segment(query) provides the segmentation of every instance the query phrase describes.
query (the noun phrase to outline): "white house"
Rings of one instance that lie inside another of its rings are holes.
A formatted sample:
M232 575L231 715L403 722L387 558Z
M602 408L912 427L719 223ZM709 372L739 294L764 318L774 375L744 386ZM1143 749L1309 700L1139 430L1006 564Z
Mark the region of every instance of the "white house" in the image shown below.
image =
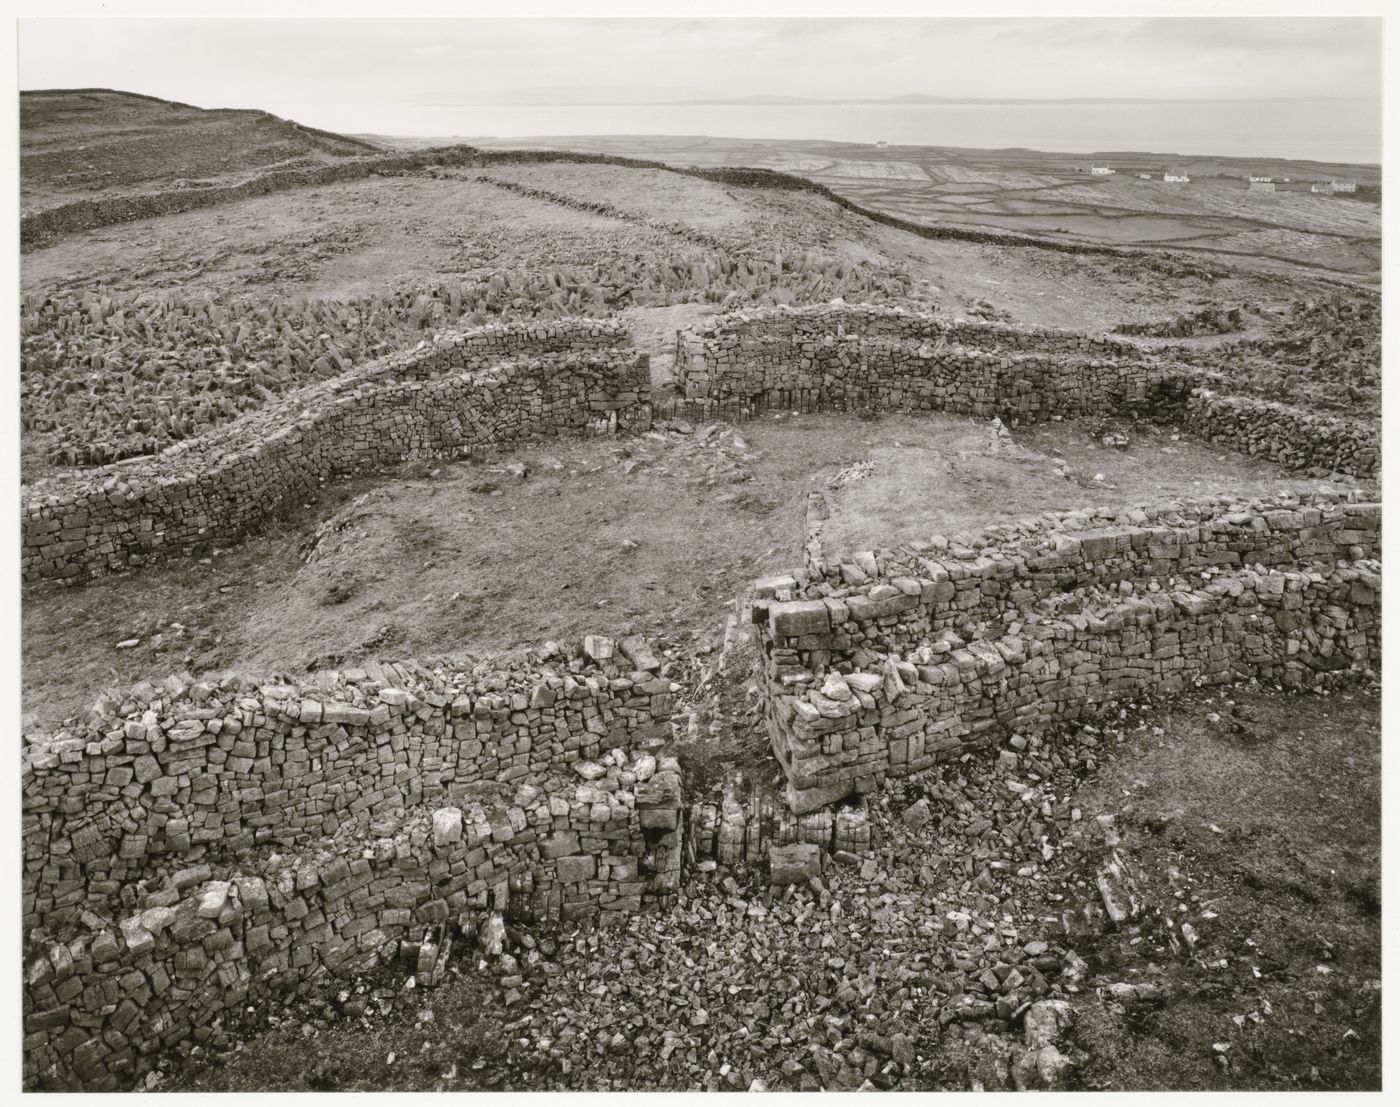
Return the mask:
M1153 175L1151 173L1143 172L1137 174L1138 178L1144 180L1149 180L1153 179Z
M1104 176L1109 175L1113 175L1117 172L1113 168L1106 166L1091 166L1090 174Z
M1190 179L1185 170L1181 169L1175 170L1168 170L1164 173L1163 178L1164 182L1171 183L1189 183Z
M888 147L888 142L885 140L877 140L874 145L877 148L883 149Z
M1343 192L1348 193L1354 193L1357 188L1356 181L1352 179L1341 179L1330 181L1330 190L1335 193Z
M1331 193L1332 189L1330 183L1314 182L1309 189L1313 193Z
M1272 183L1273 180L1271 176L1265 176L1249 175L1249 181L1252 185L1256 183L1263 184Z

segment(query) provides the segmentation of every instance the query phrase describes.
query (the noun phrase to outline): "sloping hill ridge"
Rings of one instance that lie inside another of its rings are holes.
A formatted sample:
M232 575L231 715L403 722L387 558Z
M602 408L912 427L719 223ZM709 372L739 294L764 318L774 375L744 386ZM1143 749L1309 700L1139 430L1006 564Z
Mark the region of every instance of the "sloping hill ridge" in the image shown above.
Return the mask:
M380 151L372 143L312 128L254 109L206 109L140 94L105 89L29 90L20 93L22 207L25 213L73 200L164 187L198 188L274 167L309 167Z

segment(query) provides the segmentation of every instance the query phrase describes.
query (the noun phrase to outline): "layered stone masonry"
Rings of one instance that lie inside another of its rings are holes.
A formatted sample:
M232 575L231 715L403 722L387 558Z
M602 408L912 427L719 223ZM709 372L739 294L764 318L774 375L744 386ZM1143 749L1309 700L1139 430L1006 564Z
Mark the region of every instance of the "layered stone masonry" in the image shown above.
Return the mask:
M658 750L669 734L672 686L644 641L592 638L572 657L552 647L525 655L512 667L459 671L404 663L325 675L310 686L255 685L240 680L143 686L97 707L91 721L29 740L24 759L25 1079L52 1087L117 1088L162 1049L198 1040L218 1013L399 958L429 981L439 974L453 927L474 928L479 911L523 919L617 918L674 895L683 851L680 769Z
M938 410L1029 421L1058 416L1121 414L1171 420L1204 437L1296 469L1318 469L1369 479L1379 471L1379 427L1360 420L1318 415L1301 408L1241 397L1220 396L1206 386L1220 384L1220 375L1159 359L1130 344L1113 338L1042 329L1023 330L999 324L948 322L898 309L836 304L730 314L678 335L674 379L688 398L722 405L749 402L814 409Z
M1192 388L1180 419L1182 427L1197 437L1243 453L1264 457L1296 471L1320 466L1366 479L1380 473L1380 429L1350 418L1320 413L1253 397L1221 395L1206 387Z
M822 855L858 854L868 852L876 842L868 811L861 803L797 814L790 810L780 796L756 792L741 799L732 787L726 789L718 801L700 801L690 806L687 833L687 846L698 859L712 859L719 864L769 865L769 878L774 884L799 883L820 872ZM772 863L774 851L802 854L808 860L800 875L793 872L793 866Z
M1308 688L1324 673L1379 665L1379 505L1321 497L1246 504L1208 501L1121 513L1067 512L1021 528L996 528L967 545L944 539L860 555L840 565L816 564L809 572L759 582L754 609L764 661L765 713L770 741L786 775L789 806L799 814L878 787L886 775L910 773L1015 733L1087 716L1125 698L1251 678Z
M629 334L615 321L572 319L484 328L441 338L297 391L277 403L159 455L33 483L23 493L21 566L24 580L76 580L216 544L232 544L274 514L313 495L323 483L352 472L412 458L452 456L468 450L545 435L644 428L650 424L650 384L646 356L625 347Z
M299 848L346 830L365 831L374 819L423 804L460 802L482 781L511 785L594 760L607 750L652 747L667 739L674 695L645 641L626 638L603 663L553 650L532 651L515 669L431 670L411 662L324 674L311 685L256 684L238 677L196 682L177 677L103 700L90 716L56 733L28 737L23 760L25 811L25 925L59 934L81 927L83 911L111 912L121 887L180 868L191 858L236 858L260 849Z

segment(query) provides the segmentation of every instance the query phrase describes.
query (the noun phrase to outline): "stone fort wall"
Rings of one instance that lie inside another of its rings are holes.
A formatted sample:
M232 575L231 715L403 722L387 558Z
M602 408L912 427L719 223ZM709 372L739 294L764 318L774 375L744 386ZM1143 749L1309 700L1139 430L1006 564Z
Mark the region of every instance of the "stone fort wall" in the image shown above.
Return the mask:
M395 354L295 392L276 403L154 457L35 482L24 489L21 522L23 579L72 581L216 544L231 544L284 508L304 502L323 484L354 471L413 458L451 456L462 451L544 435L649 426L650 386L646 356L627 348L628 332L615 321L575 319L484 328L445 336L411 351Z
M732 405L756 402L771 406L953 412L1021 421L1082 415L1123 415L1172 420L1199 437L1301 470L1319 469L1369 479L1379 470L1379 431L1375 425L1248 397L1221 395L1211 390L1220 376L1156 358L1129 343L1108 337L1042 329L1021 329L989 323L953 323L897 309L835 304L737 313L716 317L677 338L674 379L688 398Z
M592 639L571 656L553 648L462 671L404 663L323 675L310 685L258 685L238 679L134 687L58 734L30 738L23 760L26 1081L66 1088L118 1088L158 1051L200 1040L208 1023L228 1008L314 988L324 980L395 960L429 980L439 973L453 928L472 929L489 910L520 919L619 919L651 902L667 902L678 888L682 834L680 774L675 760L654 753L669 734L672 688L644 641Z
M1022 529L994 529L967 545L943 539L860 555L840 565L817 563L801 574L759 582L754 609L764 661L765 712L771 744L785 771L791 810L802 813L877 787L886 775L913 772L1016 733L1092 715L1118 700L1144 694L1171 694L1202 685L1256 678L1292 687L1311 687L1323 673L1379 666L1379 504L1318 499L1244 504L1210 501L1121 514L1068 513Z

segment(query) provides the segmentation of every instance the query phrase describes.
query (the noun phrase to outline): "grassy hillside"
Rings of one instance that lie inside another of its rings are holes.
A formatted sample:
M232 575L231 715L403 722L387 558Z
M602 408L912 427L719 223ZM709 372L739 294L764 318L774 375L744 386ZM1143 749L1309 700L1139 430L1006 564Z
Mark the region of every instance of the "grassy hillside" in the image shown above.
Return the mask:
M290 390L444 330L506 319L626 312L662 370L670 354L672 314L833 299L906 304L947 314L1098 331L1126 325L1148 343L1186 338L1172 356L1261 377L1260 394L1370 408L1378 390L1378 313L1373 292L1338 286L1338 272L1378 249L1377 204L1330 196L1258 196L1227 189L1237 206L1202 216L1203 195L1158 196L1160 210L1105 217L1099 192L1118 188L1118 204L1147 204L1165 186L1126 177L1109 185L1034 179L1029 165L990 164L1009 152L895 151L802 147L822 155L802 162L791 145L723 147L719 140L629 140L671 159L685 142L699 170L635 162L583 164L578 154L456 148L405 153L314 130L259 112L204 109L107 89L22 93L24 201L47 210L115 206L90 197L153 194L155 213L37 238L21 266L22 469L26 478L148 454L233 419ZM1055 222L1098 220L1104 227L1027 236L1018 220L1037 191L1061 197ZM984 199L970 215L923 209L921 203L953 204L933 176ZM1236 311L1227 333L1186 322L1223 305ZM1305 260L1268 246L1279 235L1322 244ZM859 208L848 192L895 189ZM170 198L202 202L169 211ZM990 208L1017 210L999 224ZM1226 252L1220 236L1244 240Z
M377 151L370 142L320 131L256 110L228 109L209 110L138 94L102 89L21 91L20 95L22 211L28 212L75 199L174 186L181 181L191 188L221 182L276 165L313 165Z

